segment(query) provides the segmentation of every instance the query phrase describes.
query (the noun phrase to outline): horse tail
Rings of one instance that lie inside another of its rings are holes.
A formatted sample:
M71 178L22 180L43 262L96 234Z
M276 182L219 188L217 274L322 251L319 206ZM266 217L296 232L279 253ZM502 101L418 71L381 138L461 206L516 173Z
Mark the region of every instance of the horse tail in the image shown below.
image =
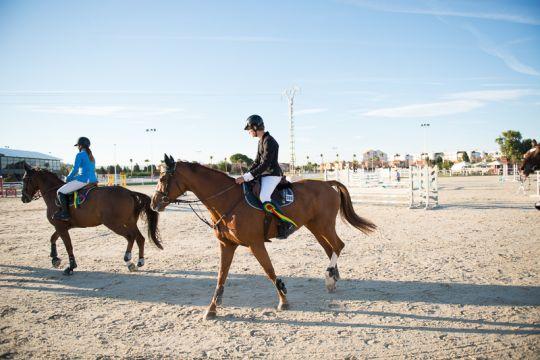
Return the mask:
M339 194L341 199L340 209L340 213L341 217L353 226L361 231L366 234L368 234L375 230L378 227L376 225L368 220L361 217L356 214L353 207L350 195L345 185L337 181L326 181L326 183L337 188Z
M163 249L160 239L159 231L158 227L159 213L151 209L151 198L147 195L142 193L131 191L131 194L135 201L136 205L134 211L136 216L145 219L148 225L148 235L159 249Z

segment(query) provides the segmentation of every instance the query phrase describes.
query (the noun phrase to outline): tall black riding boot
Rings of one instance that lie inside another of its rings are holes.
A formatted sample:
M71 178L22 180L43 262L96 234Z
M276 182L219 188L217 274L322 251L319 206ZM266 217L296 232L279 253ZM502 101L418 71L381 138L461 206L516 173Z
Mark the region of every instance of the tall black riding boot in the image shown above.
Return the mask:
M58 193L58 197L61 208L58 212L54 214L53 219L65 221L69 221L70 220L70 216L68 206L68 197L67 195L62 193Z

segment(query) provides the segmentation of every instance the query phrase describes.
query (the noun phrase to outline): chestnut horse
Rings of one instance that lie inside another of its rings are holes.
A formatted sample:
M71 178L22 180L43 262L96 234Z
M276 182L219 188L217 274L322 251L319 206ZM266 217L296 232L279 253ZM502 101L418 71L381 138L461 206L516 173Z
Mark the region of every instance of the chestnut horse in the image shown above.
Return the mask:
M34 169L25 163L25 174L23 178L22 203L27 203L42 196L47 206L47 220L56 228L50 239L52 264L56 269L60 266L61 260L58 256L56 245L58 237L62 238L69 257L69 266L64 270L64 274L71 275L77 266L74 255L70 236L68 231L72 228L83 228L104 225L116 233L126 238L128 242L127 248L124 256L124 260L130 271L135 271L136 267L131 261L131 251L136 240L139 250L139 259L136 266L140 267L144 265L144 239L137 226L137 221L140 216L144 216L148 223L148 235L159 249L163 249L159 239L158 226L159 214L150 208L151 197L141 193L134 192L119 186L109 187L98 187L90 192L87 200L77 209L70 207L70 221L53 220L53 215L58 209L56 202L56 191L65 183L53 173L43 169Z
M525 177L526 179L532 172L540 170L540 145L534 139L532 142L532 147L524 156L521 168L520 169Z
M165 207L187 191L193 192L207 208L213 221L215 234L220 243L221 263L215 292L203 318L208 319L215 318L217 306L221 304L224 286L235 251L238 245L249 247L251 251L275 286L279 300L278 310L288 309L285 284L281 279L277 278L265 246L264 225L264 211L254 209L245 202L242 187L236 184L233 178L222 172L195 163L175 162L172 157L165 155L166 170L161 176L152 200L152 208L158 211L163 211ZM327 290L331 292L335 290L336 282L339 278L337 260L344 246L335 229L336 217L339 211L345 220L364 233L372 232L376 227L373 223L358 216L354 211L349 193L344 185L336 181L303 180L292 184L296 201L284 208L286 215L294 220L300 227L305 225L314 235L330 259L330 263L325 273ZM270 239L277 236L277 221L273 221L267 233Z

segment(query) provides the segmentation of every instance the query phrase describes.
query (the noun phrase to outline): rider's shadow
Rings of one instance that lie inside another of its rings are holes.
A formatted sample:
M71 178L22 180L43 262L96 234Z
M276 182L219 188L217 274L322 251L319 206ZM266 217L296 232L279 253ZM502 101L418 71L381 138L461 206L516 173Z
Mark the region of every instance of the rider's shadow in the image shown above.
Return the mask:
M370 311L368 305L362 307L362 303L381 301L390 302L509 307L518 306L540 306L540 286L493 285L404 281L345 279L338 282L338 292L330 294L326 292L323 278L301 277L283 277L289 291L288 296L293 311L308 312L327 312L386 317L393 316L405 319L451 322L465 324L513 327L524 327L528 329L455 329L462 332L505 334L540 334L540 325L528 323L495 322L482 320L375 311ZM0 265L0 288L47 292L76 297L91 298L105 298L187 306L208 306L215 287L217 273L208 271L143 271L136 273L117 273L79 270L73 277L65 277L58 270L24 266ZM277 299L274 288L266 276L234 273L229 275L225 290L223 315L227 313L226 307L259 308L267 309L277 306ZM260 317L255 321L263 323L268 322L292 323L304 326L322 326L321 322L282 320L278 316L271 319ZM363 327L372 328L384 327L393 328L408 328L401 326L359 324ZM242 317L224 316L225 321L248 321ZM350 323L328 322L327 326L356 326ZM433 331L452 331L452 328L433 327ZM353 302L355 310L344 308L339 304L349 304ZM249 321L254 321L250 316Z

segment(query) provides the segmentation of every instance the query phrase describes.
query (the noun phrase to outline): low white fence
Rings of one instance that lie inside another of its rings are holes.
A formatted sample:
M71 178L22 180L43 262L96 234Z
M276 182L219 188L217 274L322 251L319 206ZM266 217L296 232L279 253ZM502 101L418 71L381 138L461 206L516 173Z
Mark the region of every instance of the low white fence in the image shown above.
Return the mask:
M407 205L411 208L421 208L430 209L438 206L438 171L437 167L412 167L408 169L378 169L373 172L362 171L354 172L347 170L328 172L324 172L324 180L336 180L341 182L347 186L354 202L386 204L392 205L397 204Z

